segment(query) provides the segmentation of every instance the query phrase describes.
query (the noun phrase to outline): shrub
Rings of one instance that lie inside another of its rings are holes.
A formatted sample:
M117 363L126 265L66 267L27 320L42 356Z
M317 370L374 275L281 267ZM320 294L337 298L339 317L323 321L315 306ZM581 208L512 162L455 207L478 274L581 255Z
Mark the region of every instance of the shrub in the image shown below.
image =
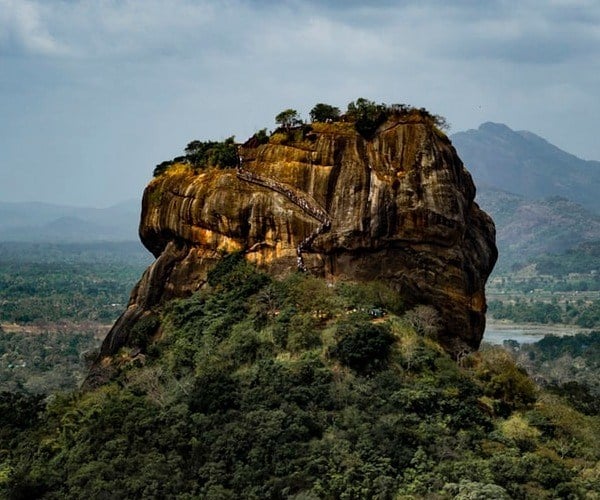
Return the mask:
M330 356L337 359L344 365L360 373L367 374L385 368L394 339L387 324L376 324L365 321L354 323L344 323L339 325L336 334L339 339L336 345L329 350Z
M269 135L266 128L262 128L264 129L261 129L252 136L251 140L255 141L259 144L265 144L269 142Z
M404 310L404 305L401 295L384 282L378 281L372 281L370 282L348 283L342 283L339 287L339 292L348 308L368 312L378 309L396 314L401 314Z
M523 369L518 367L508 353L500 348L492 348L480 352L479 365L476 369L475 376L483 383L482 387L486 396L496 399L495 410L499 416L508 416L513 410L527 408L531 406L537 399L537 390L534 383Z
M156 177L162 174L172 165L173 165L173 161L171 160L166 160L157 165L156 166L153 172L153 176Z
M246 298L257 292L263 287L269 283L270 279L268 275L262 272L258 271L256 267L245 260L242 252L235 252L224 256L207 274L207 280L210 286L216 288L220 288L232 292L232 298L238 297L242 297Z
M8 392L0 392L0 437L4 437L4 434L8 434L16 429L24 429L36 425L39 419L39 415L44 409L43 395L31 395Z
M314 106L310 112L311 121L316 122L320 122L335 121L339 120L340 116L340 112L339 108L323 103L319 103Z
M185 150L187 160L197 169L209 167L214 167L231 168L237 166L238 160L237 148L234 136L232 136L223 141L201 141L195 140L189 143Z
M428 338L435 339L444 326L440 315L434 307L425 305L419 305L414 308L406 312L404 318L414 329L417 333Z
M348 104L346 115L355 122L355 128L357 132L367 139L372 138L379 126L387 120L389 114L389 110L385 104L376 104L375 102L362 98L360 98L355 101Z
M317 347L321 346L321 337L316 328L317 320L310 314L304 313L294 315L289 323L289 327L286 341L286 345L289 350L297 353Z
M145 349L150 339L154 334L160 325L159 317L151 313L144 316L138 320L132 328L129 334L129 343L140 348Z
M153 174L156 177L162 174L175 164L184 164L191 165L196 172L201 169L210 167L231 168L238 166L238 155L237 146L235 143L235 137L231 136L223 141L207 141L193 140L185 147L185 155L176 157L171 160L167 160L162 162L155 167Z
M214 413L234 408L238 406L238 385L228 374L216 372L202 375L195 380L193 387L189 395L189 408L194 413Z
M302 124L302 121L297 111L293 109L286 109L278 114L275 118L275 122L280 125L285 129L289 129L292 127L298 126Z

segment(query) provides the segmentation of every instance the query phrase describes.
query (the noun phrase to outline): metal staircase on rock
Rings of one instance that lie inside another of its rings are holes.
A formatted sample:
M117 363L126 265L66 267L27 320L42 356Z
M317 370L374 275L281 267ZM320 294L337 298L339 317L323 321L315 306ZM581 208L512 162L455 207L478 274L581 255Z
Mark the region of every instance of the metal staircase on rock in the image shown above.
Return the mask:
M242 167L242 159L240 158L239 164L237 170L237 177L244 181L258 185L279 193L299 207L306 213L321 223L317 228L300 242L296 248L298 268L303 271L307 271L302 254L310 250L312 244L319 235L328 231L331 227L331 221L328 214L318 203L313 197L289 185L247 170Z

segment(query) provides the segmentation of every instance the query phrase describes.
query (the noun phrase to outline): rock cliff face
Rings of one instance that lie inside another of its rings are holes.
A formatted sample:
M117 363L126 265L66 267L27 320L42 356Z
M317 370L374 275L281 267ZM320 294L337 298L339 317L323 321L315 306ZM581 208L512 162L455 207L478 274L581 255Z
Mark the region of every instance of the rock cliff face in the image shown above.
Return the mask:
M140 235L144 245L157 257L133 291L128 309L118 320L102 346L101 356L113 355L121 346L130 345L130 332L134 324L155 307L172 298L188 295L204 285L207 272L224 252L244 251L247 259L278 276L301 268L330 280L384 280L398 290L408 304L428 304L438 309L446 327L439 340L453 354L478 348L484 330L486 303L483 288L497 258L494 222L474 203L475 187L450 141L425 120L395 118L381 125L371 139L362 138L349 123L313 124L312 129L287 141L283 134L275 134L267 145L240 147L241 169L210 169L195 175L184 168L174 168L150 182L144 193Z

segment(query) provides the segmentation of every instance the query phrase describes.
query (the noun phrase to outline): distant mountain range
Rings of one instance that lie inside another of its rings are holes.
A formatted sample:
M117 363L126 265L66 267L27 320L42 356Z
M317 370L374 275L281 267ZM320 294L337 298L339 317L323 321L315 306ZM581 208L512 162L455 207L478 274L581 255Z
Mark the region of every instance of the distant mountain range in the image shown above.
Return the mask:
M580 204L600 215L600 161L586 161L564 151L531 132L525 131L514 131L504 124L486 122L476 130L470 130L453 134L451 139L466 167L471 172L478 187L491 187L521 195L529 199L540 199L553 196L560 196Z
M528 131L512 131L507 125L487 122L481 125L478 129L454 134L451 139L465 165L473 176L477 189L477 203L492 216L496 224L499 255L497 271L508 270L512 264L525 262L536 256L546 253L561 253L584 242L600 240L600 162L583 160L560 149L538 136Z
M41 203L12 203L0 202L0 241L71 243L81 243L105 241L129 241L138 240L138 227L140 216L140 201L130 200L104 209L66 206Z

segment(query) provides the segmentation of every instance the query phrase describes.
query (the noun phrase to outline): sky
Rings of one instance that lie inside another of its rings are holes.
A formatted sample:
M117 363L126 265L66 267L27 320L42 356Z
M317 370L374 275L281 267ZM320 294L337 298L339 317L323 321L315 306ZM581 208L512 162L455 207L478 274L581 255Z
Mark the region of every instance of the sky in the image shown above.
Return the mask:
M130 199L139 200L156 164L179 155L190 140L218 140L233 135L241 142L261 128L275 129L274 115L290 107L306 118L314 103L325 102L342 108L360 96L382 103L407 103L447 117L452 133L473 128L486 121L501 122L516 130L529 130L583 159L600 160L600 2L596 0L400 0L0 0L0 202L37 201L70 205L105 207Z

